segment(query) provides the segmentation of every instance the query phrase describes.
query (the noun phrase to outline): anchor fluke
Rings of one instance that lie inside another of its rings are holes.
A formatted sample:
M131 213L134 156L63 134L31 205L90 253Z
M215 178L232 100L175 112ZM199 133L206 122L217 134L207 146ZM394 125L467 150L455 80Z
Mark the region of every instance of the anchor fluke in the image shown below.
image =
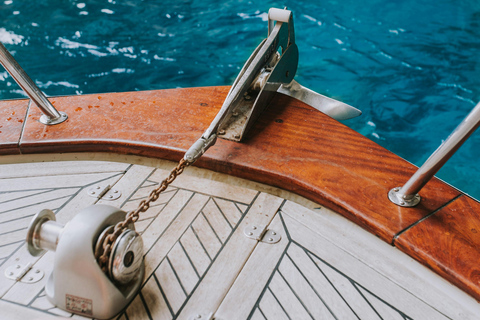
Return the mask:
M293 79L288 85L282 84L277 91L278 92L289 96L299 100L307 104L324 113L337 120L346 120L362 115L361 111L349 105L334 99L324 96L301 85Z

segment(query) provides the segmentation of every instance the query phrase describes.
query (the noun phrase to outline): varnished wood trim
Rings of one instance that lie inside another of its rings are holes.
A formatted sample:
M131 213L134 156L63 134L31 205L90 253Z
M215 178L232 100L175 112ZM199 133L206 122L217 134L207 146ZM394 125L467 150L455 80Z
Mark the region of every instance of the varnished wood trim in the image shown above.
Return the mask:
M480 300L480 267L479 263L480 259L480 203L465 195L460 197L420 223L414 226L402 234L396 239L395 244L400 249L464 290L468 292L478 300Z
M195 165L200 167L279 187L294 192L340 213L389 243L393 242L394 236L418 222L459 195L457 190L436 179L428 183L421 193L423 200L416 208L402 208L391 203L386 196L391 187L403 185L417 168L342 124L298 101L279 94L257 122L245 141L241 143L220 140ZM107 152L165 159L177 161L208 126L220 108L230 87L211 87L63 97L51 98L53 104L70 116L65 123L53 126L45 126L38 122L41 113L33 107L29 112L19 147L15 151L25 154L74 152ZM7 150L0 144L0 149Z
M0 155L9 154L19 154L19 143L24 123L28 105L28 100L11 100L9 101L4 101L0 102Z

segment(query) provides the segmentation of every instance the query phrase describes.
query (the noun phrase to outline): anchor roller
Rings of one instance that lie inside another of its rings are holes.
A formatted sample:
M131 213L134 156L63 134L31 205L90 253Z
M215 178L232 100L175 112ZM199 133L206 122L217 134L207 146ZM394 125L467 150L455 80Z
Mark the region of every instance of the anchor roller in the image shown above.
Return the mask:
M95 258L95 249L100 241L117 222L124 220L126 213L114 207L105 205L95 205L86 208L79 213L69 222L64 226L55 221L55 214L50 210L42 210L31 221L27 234L27 249L33 255L41 255L45 250L56 251L53 271L48 279L45 289L48 299L56 306L70 312L101 319L111 318L123 309L134 297L141 285L144 274L143 251L143 243L141 237L135 230L132 224L118 237L113 246L108 265L108 277L100 268Z
M263 40L253 52L241 70L234 82L220 110L207 129L187 152L184 158L186 161L193 162L206 152L216 142L217 138L241 142L256 120L277 94L283 94L299 100L328 115L338 120L349 119L360 115L361 111L344 103L322 95L304 87L294 80L298 66L299 56L298 48L295 41L295 34L292 11L284 9L270 8L268 15L268 37Z

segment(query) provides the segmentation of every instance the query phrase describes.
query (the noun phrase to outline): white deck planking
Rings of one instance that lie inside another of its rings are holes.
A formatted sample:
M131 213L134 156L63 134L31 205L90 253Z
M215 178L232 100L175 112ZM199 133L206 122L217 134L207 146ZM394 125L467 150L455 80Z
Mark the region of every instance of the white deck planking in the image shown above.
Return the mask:
M142 319L193 319L199 315L205 320L211 313L216 320L239 319L479 319L480 305L470 297L409 258L347 220L302 198L265 186L190 167L137 222L137 230L142 233L145 247L146 276L141 291L125 311L114 318L123 320ZM162 162L159 169L145 166L103 162L60 162L0 165L0 319L41 319L84 318L55 308L47 299L44 292L45 279L52 269L54 253L50 252L39 258L30 257L24 246L25 232L32 216L43 208L53 209L59 222L66 223L83 208L95 202L119 206L126 210L133 209L167 174L173 163ZM31 262L47 274L40 282L33 284L15 282L3 276L4 270L13 264ZM244 236L243 229L251 224L267 226L283 236L278 244L259 243ZM109 183L122 192L122 197L114 202L88 197L86 190L95 183Z

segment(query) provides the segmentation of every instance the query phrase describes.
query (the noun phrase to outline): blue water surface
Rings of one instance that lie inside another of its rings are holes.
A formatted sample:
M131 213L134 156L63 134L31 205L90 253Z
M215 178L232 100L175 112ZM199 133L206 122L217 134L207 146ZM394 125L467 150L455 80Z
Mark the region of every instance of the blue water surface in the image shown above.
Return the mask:
M417 165L421 165L468 113L480 99L480 0L419 0L265 1L219 1L205 0L175 1L27 1L7 0L0 2L0 39L46 94L51 96L231 84L245 61L267 32L267 12L270 7L287 7L294 12L297 42L300 52L300 60L296 80L305 86L355 106L363 111L363 116L344 122L350 127ZM444 167L438 176L475 197L480 199L478 160L480 156L480 133L476 133ZM6 72L0 69L0 99L24 97L23 93Z

